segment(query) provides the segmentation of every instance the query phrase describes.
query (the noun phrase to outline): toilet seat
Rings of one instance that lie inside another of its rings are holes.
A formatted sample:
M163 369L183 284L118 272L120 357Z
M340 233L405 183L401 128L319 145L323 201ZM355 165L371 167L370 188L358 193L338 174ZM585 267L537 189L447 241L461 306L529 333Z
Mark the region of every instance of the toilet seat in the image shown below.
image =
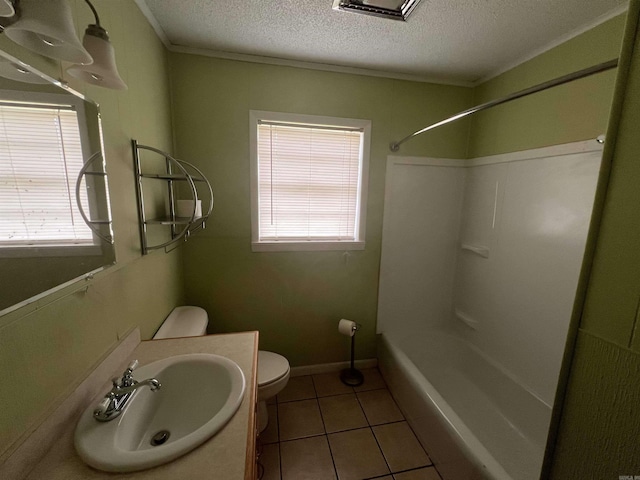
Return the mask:
M289 379L290 369L288 360L284 357L273 352L265 351L258 351L258 366L257 379L258 383L257 394L258 405L257 414L259 431L261 432L268 426L268 412L266 401L274 397L285 388ZM156 339L184 337L205 335L208 322L208 317L206 311L200 307L182 306L174 309L153 338Z
M258 351L258 386L263 387L276 382L288 375L290 367L286 358L273 352L265 351Z

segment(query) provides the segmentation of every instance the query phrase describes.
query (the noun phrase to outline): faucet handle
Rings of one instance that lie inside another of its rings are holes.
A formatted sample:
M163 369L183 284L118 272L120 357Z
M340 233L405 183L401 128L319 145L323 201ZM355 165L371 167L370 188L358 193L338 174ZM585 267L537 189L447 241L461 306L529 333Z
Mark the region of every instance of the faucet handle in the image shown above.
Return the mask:
M105 415L109 408L111 404L111 398L109 397L105 397L95 408L93 413L94 417L101 417Z
M113 379L113 386L117 388L120 387L126 387L134 384L135 382L132 377L133 370L138 366L138 360L133 360L129 365L125 371L124 371L121 379Z

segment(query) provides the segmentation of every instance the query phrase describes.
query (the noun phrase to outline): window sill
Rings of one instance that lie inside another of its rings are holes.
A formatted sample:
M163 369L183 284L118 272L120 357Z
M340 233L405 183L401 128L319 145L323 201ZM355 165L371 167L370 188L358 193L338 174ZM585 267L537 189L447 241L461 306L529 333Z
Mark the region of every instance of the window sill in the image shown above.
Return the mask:
M306 242L294 241L290 242L284 241L271 242L267 241L257 242L252 242L252 252L272 252L295 251L334 251L357 250L364 250L365 246L365 241L310 241Z

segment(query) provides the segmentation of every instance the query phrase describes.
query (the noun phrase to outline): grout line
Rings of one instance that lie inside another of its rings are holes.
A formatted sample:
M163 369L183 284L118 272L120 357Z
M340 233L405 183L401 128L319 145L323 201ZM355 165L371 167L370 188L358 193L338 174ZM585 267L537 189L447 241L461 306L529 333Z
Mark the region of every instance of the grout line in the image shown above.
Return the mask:
M276 424L278 443L277 441L278 452L279 464L279 468L280 480L282 480L283 475L282 460L281 446L280 425L280 414L278 404L276 398L276 416L277 420Z
M320 434L308 435L308 436L291 439L282 440L277 443L282 443L300 440L303 440L309 438L318 437L324 435L340 434L354 431L359 430L381 426L385 425L389 425L404 422L402 421L397 421L381 424L370 426L370 425L359 427L351 428L343 430L332 432L328 432Z
M388 469L390 474L392 475L394 473L380 444L374 431L373 432L373 427L369 427L371 431L371 433L376 443Z
M392 392L389 389L388 391L393 403L401 414L404 420L406 420L406 418L404 414L393 396ZM415 436L415 431L414 434Z
M309 376L311 379L312 384L316 398L318 398L318 394L317 389L315 385L315 381L313 377L313 375L309 375Z
M326 424L324 418L324 416L322 412L322 408L320 407L319 400L320 399L316 398L316 404L317 404L321 419L325 435L328 434Z
M438 479L440 480L444 479L443 478L435 464L432 464L432 466L436 472L437 476L438 474Z
M434 465L431 464L427 465L411 468L394 472L393 471L393 475L398 474L400 474L408 472L420 470L424 469L433 468L433 466Z
M630 349L633 347L635 334L637 333L638 321L638 319L640 315L640 297L639 297L633 322L632 326L631 333L627 347Z
M385 463L391 476L392 472L391 468L383 451L374 432L370 422L366 414L366 412L356 392L356 398L359 404L361 409L365 415L365 419L366 419L369 426L369 430L370 430L373 437Z
M277 404L281 405L285 404L305 401L317 399L317 400L327 398L342 396L351 395L361 393L366 393L376 391L385 390L389 390L386 388L381 388L379 389L362 391L360 392L354 392L346 393L334 394L323 396L310 397L301 399L282 401Z
M419 439L416 433L407 420L405 420L406 423L410 430L414 436L420 447L427 456L431 462L430 465L433 465L433 461L432 461L431 457L422 444Z
M278 403L278 405L281 405L293 403L307 401L316 399L316 401L318 397L310 397L306 398L293 400L285 401Z
M328 437L328 434L325 434L325 435L329 449L330 455L334 470L335 476L336 474L336 479L339 479L339 475L337 469L331 446L331 442L330 444Z
M291 439L284 440L278 443L285 443L292 442L314 438L328 435L325 433L321 434L308 435L308 436Z
M368 426L371 427L371 424L365 410L359 397L357 391L355 395L356 397L356 399L365 417Z

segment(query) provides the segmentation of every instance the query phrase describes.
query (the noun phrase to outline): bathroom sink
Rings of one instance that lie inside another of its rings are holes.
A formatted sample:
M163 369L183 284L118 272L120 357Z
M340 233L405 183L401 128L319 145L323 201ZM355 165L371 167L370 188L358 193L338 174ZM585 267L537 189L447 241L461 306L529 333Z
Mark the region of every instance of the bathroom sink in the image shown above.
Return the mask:
M81 416L75 432L75 447L81 458L92 467L111 472L126 472L140 470L166 463L190 451L220 431L238 410L245 391L245 379L242 371L236 363L224 357L211 354L188 354L166 358L138 368L133 376L138 380L156 378L163 386L154 392L145 387L138 388L121 415L111 421L99 422L92 416L96 405L92 404Z

